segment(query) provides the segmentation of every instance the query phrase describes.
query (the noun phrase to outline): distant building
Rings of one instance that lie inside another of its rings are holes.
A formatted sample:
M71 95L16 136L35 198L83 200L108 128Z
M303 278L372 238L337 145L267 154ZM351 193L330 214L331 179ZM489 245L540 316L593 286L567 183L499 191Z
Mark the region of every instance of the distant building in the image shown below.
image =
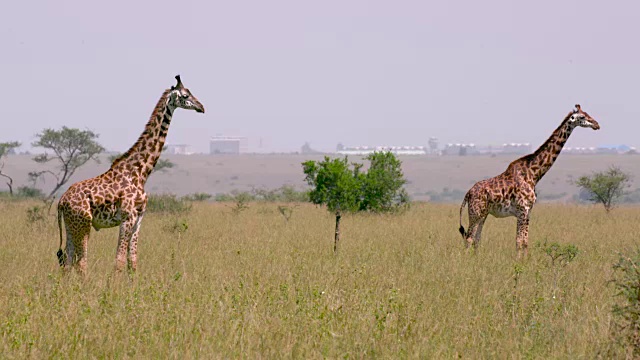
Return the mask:
M531 144L529 143L507 143L503 144L501 153L504 154L511 154L522 155L531 153L532 149Z
M635 153L636 151L635 147L631 147L627 145L621 144L619 145L602 145L597 147L596 152L598 154L616 154Z
M562 150L563 153L570 154L579 154L581 155L586 154L595 154L596 152L596 148L594 147L567 147Z
M240 154L248 152L248 139L245 137L223 136L213 136L210 141L210 154Z
M346 155L360 155L365 156L371 154L375 152L390 152L396 155L426 155L428 150L423 146L357 146L353 147L344 147L336 152L339 154Z
M175 155L190 155L194 153L194 152L191 146L186 144L178 144L174 145L167 145L166 151L165 149L164 151L165 153Z
M429 151L432 154L438 154L439 152L439 142L438 138L434 137L431 137L428 139Z
M478 153L476 145L472 143L468 144L460 143L447 143L445 147L442 152L443 155L457 155L461 156L470 155L474 155Z

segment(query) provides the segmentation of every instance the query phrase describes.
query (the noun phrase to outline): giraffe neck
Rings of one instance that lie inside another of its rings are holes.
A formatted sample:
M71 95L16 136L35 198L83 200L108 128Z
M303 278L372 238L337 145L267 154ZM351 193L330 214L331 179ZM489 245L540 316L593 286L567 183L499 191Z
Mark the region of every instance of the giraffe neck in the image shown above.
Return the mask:
M557 129L552 134L534 153L530 155L529 168L532 172L532 176L536 184L548 171L554 163L559 155L563 147L566 143L574 128L567 117Z
M166 90L159 100L144 130L134 145L126 152L113 162L111 169L119 169L131 172L133 176L138 178L144 184L157 162L161 154L164 145L175 107L170 102L169 94L171 90Z

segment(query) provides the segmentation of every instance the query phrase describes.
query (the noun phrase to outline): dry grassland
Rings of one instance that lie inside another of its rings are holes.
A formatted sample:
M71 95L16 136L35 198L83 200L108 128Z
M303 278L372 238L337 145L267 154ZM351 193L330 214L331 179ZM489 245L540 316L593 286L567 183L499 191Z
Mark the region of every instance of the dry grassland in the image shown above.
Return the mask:
M422 204L399 216L347 216L343 221L343 242L336 257L332 252L333 217L326 210L305 204L298 206L287 223L273 204L252 204L249 209L235 216L225 204L196 204L190 214L179 216L149 214L142 223L138 273L133 276L113 273L117 229L93 232L89 249L89 270L86 280L73 273L61 276L55 257L59 237L53 215L42 225L29 226L25 216L29 203L2 201L0 223L0 352L2 358L354 358L593 358L608 347L614 290L607 284L619 250L628 250L637 244L638 208L620 208L607 216L602 208L539 204L532 213L530 257L521 263L523 271L515 283L515 219L488 219L479 253L466 253L458 229L458 206ZM577 245L581 252L574 261L559 271L558 288L554 292L550 262L536 244L546 240ZM176 221L186 221L189 230L179 235L171 230Z

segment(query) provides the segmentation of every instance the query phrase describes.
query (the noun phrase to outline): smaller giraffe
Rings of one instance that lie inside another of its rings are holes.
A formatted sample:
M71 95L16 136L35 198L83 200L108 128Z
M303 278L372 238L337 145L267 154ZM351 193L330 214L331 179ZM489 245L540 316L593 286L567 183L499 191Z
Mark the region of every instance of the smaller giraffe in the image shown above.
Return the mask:
M540 146L534 153L522 157L510 163L503 173L492 178L480 181L474 184L466 194L460 208L460 230L467 248L472 244L475 249L479 246L483 225L489 213L498 218L513 216L517 217L517 227L516 244L517 256L527 255L530 213L536 200L535 186L551 167L559 155L574 128L579 126L598 130L600 127L597 121L581 109L580 105L575 105L575 109L569 113L545 143ZM462 212L466 204L468 204L469 227L467 233L462 225Z
M175 109L180 108L204 113L204 107L198 100L182 83L179 75L176 75L177 84L164 91L142 133L134 145L126 152L114 161L109 170L99 176L75 183L61 196L58 205L58 222L60 234L60 245L57 255L60 265L64 267L75 266L84 276L87 265L87 249L91 227L98 231L102 228L120 227L116 257L116 270L122 270L126 260L130 270L135 271L137 264L137 243L140 226L146 209L148 196L144 188L150 174L159 159ZM65 254L62 249L63 236L62 227L63 219L65 224L67 241Z

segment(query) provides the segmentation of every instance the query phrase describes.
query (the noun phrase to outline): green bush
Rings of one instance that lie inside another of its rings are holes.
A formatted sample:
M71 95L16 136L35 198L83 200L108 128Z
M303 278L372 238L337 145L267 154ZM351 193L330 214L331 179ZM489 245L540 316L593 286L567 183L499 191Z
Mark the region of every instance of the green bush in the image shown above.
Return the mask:
M212 198L212 195L207 193L196 193L188 195L187 195L183 197L183 200L198 202L202 201L206 201Z
M13 195L7 191L0 191L0 200L7 201L19 201L32 199L41 200L45 198L44 193L39 189L27 186L21 186L15 190Z
M40 189L36 188L27 186L22 186L18 188L16 192L16 196L24 198L41 199L42 199L46 196L44 194Z
M179 199L173 194L161 194L159 195L150 195L148 201L147 208L147 212L152 213L169 213L173 214L184 213L191 211L192 204L188 201L184 199Z
M296 190L295 187L289 185L285 185L279 188L270 190L262 189L254 189L250 191L239 191L235 190L229 193L218 194L213 198L217 202L236 202L240 201L245 202L273 202L286 203L305 202L309 201L309 192Z

